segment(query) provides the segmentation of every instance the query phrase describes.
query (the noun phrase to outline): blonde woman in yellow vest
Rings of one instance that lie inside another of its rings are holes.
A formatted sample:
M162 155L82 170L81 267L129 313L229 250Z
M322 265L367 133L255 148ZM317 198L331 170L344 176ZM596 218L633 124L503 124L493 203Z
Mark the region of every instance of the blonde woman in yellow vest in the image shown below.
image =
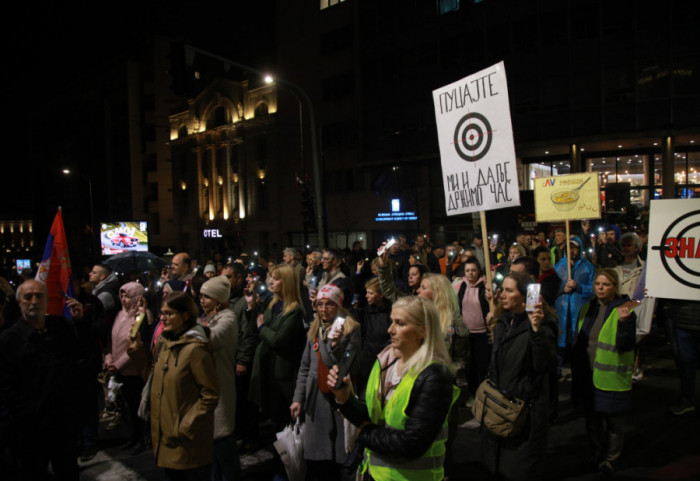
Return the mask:
M426 481L441 480L444 476L445 444L447 437L447 416L459 393L455 384L437 310L432 300L419 297L402 297L395 302L391 314L391 324L388 330L392 342L378 356L368 381L364 403L351 393L346 378L341 388L332 390L341 413L352 423L360 428L357 440L364 448L364 458L360 467L364 480L387 480ZM328 377L328 387L334 387L338 379L338 369L335 365Z
M619 279L614 269L607 268L600 271L595 278L594 285L595 298L583 306L580 312L572 357L572 401L584 408L587 432L593 451L590 461L591 467L597 469L602 476L612 475L614 461L620 456L622 449L625 415L631 408L631 391L634 366L635 326L636 316L632 310L635 305L628 297L619 295Z

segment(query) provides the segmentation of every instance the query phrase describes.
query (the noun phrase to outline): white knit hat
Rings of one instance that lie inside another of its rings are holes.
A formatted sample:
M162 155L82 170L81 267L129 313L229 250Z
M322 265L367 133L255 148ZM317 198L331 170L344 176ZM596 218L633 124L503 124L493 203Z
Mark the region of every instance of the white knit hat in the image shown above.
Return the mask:
M200 293L214 299L223 304L229 302L230 292L230 281L224 274L210 279L203 284L200 290Z

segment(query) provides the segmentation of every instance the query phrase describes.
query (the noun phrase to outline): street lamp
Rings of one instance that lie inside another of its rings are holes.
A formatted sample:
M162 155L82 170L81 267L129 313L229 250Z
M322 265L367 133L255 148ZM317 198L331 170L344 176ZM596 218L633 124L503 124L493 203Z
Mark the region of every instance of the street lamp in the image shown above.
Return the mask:
M94 210L92 188L92 183L91 179L82 173L78 171L75 172L82 177L88 182L89 192L90 217L90 227L93 234L94 234L94 229L95 225L94 220ZM73 171L67 168L63 168L61 172L65 175L70 175Z
M323 204L321 195L320 172L320 166L316 134L315 119L315 115L312 103L310 98L306 91L296 84L280 78L275 78L274 81L289 88L294 92L300 95L306 104L309 112L309 117L312 155L316 211L316 217L318 236L319 241L327 242L323 220ZM258 75L268 83L273 81L273 77L254 68L238 62L201 49L189 45L185 45L185 57L188 64L192 65L194 60L194 54L198 53L223 62L225 66L229 64Z

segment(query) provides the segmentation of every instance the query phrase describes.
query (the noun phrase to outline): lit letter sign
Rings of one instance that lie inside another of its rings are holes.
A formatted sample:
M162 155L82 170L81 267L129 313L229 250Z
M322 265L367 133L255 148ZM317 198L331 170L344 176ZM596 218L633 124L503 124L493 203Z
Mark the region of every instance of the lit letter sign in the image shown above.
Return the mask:
M218 229L204 229L203 232L203 237L208 238L221 238L222 236L219 231Z
M401 211L401 204L400 199L396 198L391 200L391 213L378 213L375 219L376 222L407 221L414 221L418 219L415 212L405 212Z

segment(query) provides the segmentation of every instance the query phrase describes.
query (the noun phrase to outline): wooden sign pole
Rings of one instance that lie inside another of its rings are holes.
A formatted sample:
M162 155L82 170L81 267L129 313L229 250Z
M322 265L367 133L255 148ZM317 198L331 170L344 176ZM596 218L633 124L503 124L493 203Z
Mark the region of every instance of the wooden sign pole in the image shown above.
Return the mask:
M486 288L491 291L492 288L492 281L490 257L490 244L487 233L486 215L484 211L480 211L480 215L482 239L482 247L484 251L484 265L487 285ZM492 313L494 310L493 296L489 302L490 310Z
M571 277L571 262L570 237L570 232L569 221L568 218L565 222L566 228L566 240L567 262L567 268L568 278L570 281Z

